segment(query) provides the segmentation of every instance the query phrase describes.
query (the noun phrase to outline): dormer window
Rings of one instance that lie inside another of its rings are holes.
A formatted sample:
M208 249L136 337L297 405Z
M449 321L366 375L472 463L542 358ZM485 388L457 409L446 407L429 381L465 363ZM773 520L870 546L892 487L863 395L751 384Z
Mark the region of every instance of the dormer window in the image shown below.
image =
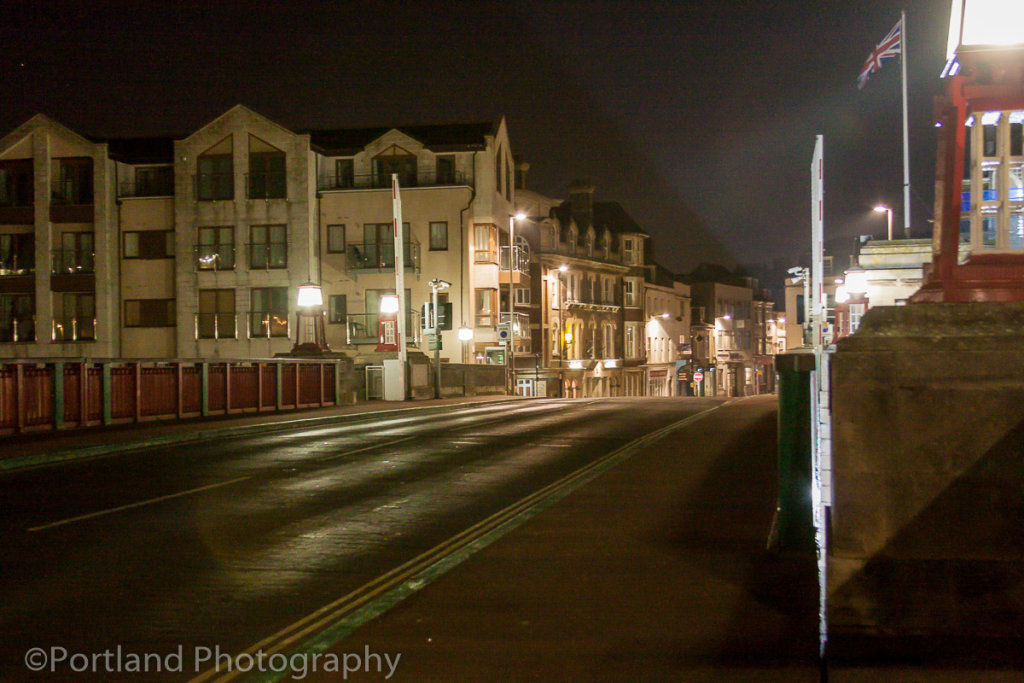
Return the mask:
M634 264L636 259L635 242L634 238L622 238L622 253L623 263L628 264Z
M594 247L594 237L592 233L588 233L585 238L585 242L586 252L588 257L593 257Z
M417 186L417 159L415 155L393 144L390 148L373 158L373 171L378 187L390 187L392 174L397 174L400 185L407 187Z

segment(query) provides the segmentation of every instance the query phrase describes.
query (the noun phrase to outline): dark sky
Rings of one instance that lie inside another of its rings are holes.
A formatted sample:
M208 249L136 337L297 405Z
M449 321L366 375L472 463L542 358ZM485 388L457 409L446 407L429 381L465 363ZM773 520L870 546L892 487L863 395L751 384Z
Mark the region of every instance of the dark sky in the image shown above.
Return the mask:
M902 207L899 64L892 61L859 92L855 80L865 58L898 19L900 3L887 0L644 2L406 2L384 5L372 2L291 0L273 3L84 2L54 3L7 0L0 5L0 130L5 132L40 111L83 133L105 137L188 133L238 102L293 128L469 121L507 115L514 152L531 164L529 187L559 197L574 178L589 178L597 187L596 199L617 200L654 236L659 261L680 272L708 259L728 264L796 258L809 244L809 167L815 134L826 136L826 236L883 235L886 218L870 211L879 200ZM908 0L908 14L913 230L929 235L934 177L935 136L931 118L933 96L939 93L949 0Z

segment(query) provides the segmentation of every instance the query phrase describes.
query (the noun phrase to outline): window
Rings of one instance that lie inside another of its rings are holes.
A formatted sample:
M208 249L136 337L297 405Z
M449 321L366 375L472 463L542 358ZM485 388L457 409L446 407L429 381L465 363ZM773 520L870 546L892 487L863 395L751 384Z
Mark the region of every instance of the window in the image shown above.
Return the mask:
M174 196L174 182L173 167L169 166L149 166L135 168L135 184L133 196L142 197Z
M363 242L353 245L349 259L352 268L360 269L395 268L395 255L393 229L392 223L368 223L363 226ZM404 263L407 268L413 265L409 222L403 222L404 244Z
M273 287L271 288L252 288L250 295L250 317L249 334L250 338L267 337L288 337L288 323L287 287Z
M531 290L527 287L518 287L514 289L515 297L515 305L529 305L531 302Z
M328 323L345 323L347 315L347 296L342 293L337 295L329 295L328 300L329 306Z
M249 262L250 268L259 268L266 269L287 267L287 252L286 225L279 225L259 226L255 225L250 228L251 239L250 243Z
M249 173L248 194L249 198L256 199L286 198L286 167L285 154L281 152L249 153Z
M851 334L857 331L861 320L865 312L866 304L849 304L849 331Z
M489 288L479 288L474 290L474 295L475 325L478 327L492 327L496 325L497 311L497 290Z
M35 260L34 235L29 233L19 234L0 234L0 276L29 274L34 272Z
M454 155L439 155L436 159L437 168L436 177L436 183L440 185L455 184L455 159Z
M448 226L447 222L439 222L430 222L429 226L430 236L430 250L435 251L448 250Z
M93 203L93 163L91 158L65 158L59 160L59 177L54 183L52 189L53 202L57 204L72 205L87 205Z
M623 279L623 290L624 294L623 299L623 305L627 307L638 307L638 296L636 284L633 279Z
M199 227L199 244L197 248L197 267L201 270L228 270L235 268L234 227L217 226L219 227Z
M35 298L33 294L0 294L0 342L35 341L35 326L34 322L35 306Z
M404 187L417 186L417 160L416 156L397 146L394 145L386 151L373 159L373 171L378 187L391 187L392 174L397 174L400 185Z
M639 357L638 341L639 335L638 325L630 323L626 325L624 329L625 347L625 353L627 358L635 358Z
M222 200L234 199L233 159L231 154L213 154L200 156L198 160L197 183L197 197L199 201Z
M90 273L94 272L93 232L63 232L61 236L61 248L52 254L53 258L52 264L54 273L63 274Z
M622 251L623 263L628 264L633 264L635 259L634 240L630 238L624 238L622 241Z
M122 254L124 259L160 259L173 258L175 254L175 236L173 231L127 231L122 234Z
M340 159L336 160L335 167L336 178L335 180L337 188L352 188L354 185L354 160L350 158L345 159Z
M479 263L497 263L497 250L496 246L497 238L496 229L494 226L486 224L475 224L474 229L474 262Z
M125 300L124 305L124 327L168 327L176 325L175 299L137 299L135 300Z
M92 292L74 293L65 292L54 296L60 299L55 301L54 312L55 313L53 335L54 341L67 341L90 340L95 339L95 296Z
M344 253L346 248L345 231L345 225L341 224L327 225L327 253Z
M197 338L204 339L213 339L232 338L236 337L235 294L234 289L199 289L199 311L197 315L196 328Z
M29 207L34 205L34 188L33 165L32 159L0 161L0 207Z

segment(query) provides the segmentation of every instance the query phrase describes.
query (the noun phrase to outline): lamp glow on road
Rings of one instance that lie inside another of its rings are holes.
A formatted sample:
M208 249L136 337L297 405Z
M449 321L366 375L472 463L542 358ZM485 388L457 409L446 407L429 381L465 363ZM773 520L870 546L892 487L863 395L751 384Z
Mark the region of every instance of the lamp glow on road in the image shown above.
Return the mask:
M397 296L393 295L382 296L380 300L380 312L383 314L396 314L399 309L399 301Z
M298 287L297 304L300 307L311 307L322 306L323 302L322 290L320 286L313 284L306 284Z

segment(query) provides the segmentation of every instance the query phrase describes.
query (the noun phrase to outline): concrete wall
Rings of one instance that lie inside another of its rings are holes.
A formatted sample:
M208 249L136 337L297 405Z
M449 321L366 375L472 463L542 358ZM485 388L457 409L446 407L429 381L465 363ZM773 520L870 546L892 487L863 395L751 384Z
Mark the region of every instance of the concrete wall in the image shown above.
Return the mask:
M850 633L966 637L1024 637L1024 355L1024 304L926 304L870 309L856 334L840 341L832 363L834 505L832 509L828 584L830 629L835 633Z

